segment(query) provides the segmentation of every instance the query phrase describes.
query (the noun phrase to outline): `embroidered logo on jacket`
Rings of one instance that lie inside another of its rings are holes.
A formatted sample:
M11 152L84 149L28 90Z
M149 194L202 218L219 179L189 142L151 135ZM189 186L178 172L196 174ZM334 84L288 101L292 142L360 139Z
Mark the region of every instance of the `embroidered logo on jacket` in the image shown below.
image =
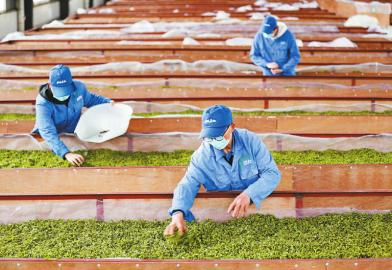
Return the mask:
M243 163L244 167L245 166L252 164L253 160L249 159L248 160L244 160Z

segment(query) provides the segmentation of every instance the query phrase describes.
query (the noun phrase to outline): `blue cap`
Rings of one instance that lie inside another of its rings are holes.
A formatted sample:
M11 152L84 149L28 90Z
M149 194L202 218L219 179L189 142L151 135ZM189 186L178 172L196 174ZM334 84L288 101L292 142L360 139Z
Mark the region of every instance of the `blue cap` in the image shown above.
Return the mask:
M272 15L268 16L264 19L263 30L263 32L267 34L270 34L276 29L277 25L277 18L274 16L270 16Z
M202 117L202 130L200 134L200 138L215 138L223 135L228 126L232 124L233 122L232 114L231 110L227 107L223 105L215 105L208 108L203 112Z
M70 69L66 66L62 65L57 65L50 70L49 78L50 86L54 96L57 97L61 97L70 95L73 89L73 82L71 73Z

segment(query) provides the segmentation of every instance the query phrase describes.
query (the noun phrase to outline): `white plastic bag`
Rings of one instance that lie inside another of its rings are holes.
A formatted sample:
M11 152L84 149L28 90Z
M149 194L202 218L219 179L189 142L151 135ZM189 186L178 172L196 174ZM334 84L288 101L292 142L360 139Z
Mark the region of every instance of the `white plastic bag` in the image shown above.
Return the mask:
M79 139L83 141L97 143L101 143L122 135L127 132L129 124L133 111L132 107L124 104L117 103L113 104L102 104L92 107L83 113L76 127L75 132Z

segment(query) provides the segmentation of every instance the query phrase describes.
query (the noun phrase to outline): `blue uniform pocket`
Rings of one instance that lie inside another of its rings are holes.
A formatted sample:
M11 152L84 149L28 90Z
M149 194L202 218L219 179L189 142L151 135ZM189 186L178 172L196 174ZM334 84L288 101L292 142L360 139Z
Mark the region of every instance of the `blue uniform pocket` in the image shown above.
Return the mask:
M239 161L239 165L240 175L241 180L246 180L253 179L257 177L258 177L258 170L255 161L249 156L242 156Z

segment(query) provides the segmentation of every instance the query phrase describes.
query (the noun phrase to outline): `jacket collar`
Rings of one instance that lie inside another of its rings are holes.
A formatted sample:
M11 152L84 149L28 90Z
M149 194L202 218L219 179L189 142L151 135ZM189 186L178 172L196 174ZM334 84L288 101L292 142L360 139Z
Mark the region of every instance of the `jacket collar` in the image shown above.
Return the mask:
M286 24L282 22L278 22L278 33L276 37L273 37L274 41L275 40L279 38L285 34L288 29L288 28Z

